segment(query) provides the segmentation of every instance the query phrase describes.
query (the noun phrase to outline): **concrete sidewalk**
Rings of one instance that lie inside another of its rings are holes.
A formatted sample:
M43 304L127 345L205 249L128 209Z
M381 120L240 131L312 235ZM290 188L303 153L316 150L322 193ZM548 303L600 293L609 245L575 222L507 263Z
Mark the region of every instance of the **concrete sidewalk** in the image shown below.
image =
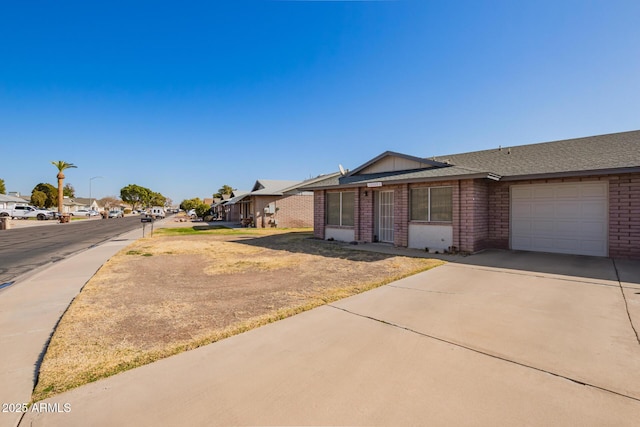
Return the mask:
M71 257L40 269L36 272L17 279L15 284L8 288L0 290L0 347L2 351L2 365L0 369L0 403L6 404L26 403L30 401L37 374L37 368L50 337L63 313L84 285L109 258L126 246L142 236L142 230L138 229L114 238L98 246L76 254ZM0 412L0 426L13 427L17 424L21 414Z
M629 319L638 303L640 270L635 263L620 263L617 273L611 260L584 257L567 271L544 272L548 267L532 264L532 271L487 266L505 254L488 254L483 265L449 264L267 326L88 385L46 400L44 409L62 412L28 412L21 426L70 426L245 425L527 425L636 426L640 417L640 346ZM601 266L591 277L584 277L594 261Z

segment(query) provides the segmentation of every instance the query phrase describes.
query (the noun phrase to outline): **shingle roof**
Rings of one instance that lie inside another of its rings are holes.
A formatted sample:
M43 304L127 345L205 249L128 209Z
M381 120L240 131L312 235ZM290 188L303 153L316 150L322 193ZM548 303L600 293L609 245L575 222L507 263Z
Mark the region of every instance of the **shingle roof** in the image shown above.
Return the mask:
M502 176L511 176L591 171L636 167L640 167L640 131L626 132L519 146L498 148L489 150L435 157L435 161L446 162L455 165L495 173Z
M27 200L23 198L19 197L2 194L0 194L0 202L13 203L27 203Z
M299 182L294 185L283 190L283 193L290 193L304 191L310 191L310 187L314 185L319 182L323 182L329 179L340 177L340 172L332 172L334 173L325 174Z
M364 185L370 182L380 182L399 181L406 182L429 180L486 177L490 175L497 175L503 179L528 177L537 175L603 173L607 171L640 169L640 130L566 140L501 148L465 153L433 157L428 159L451 166L373 174L354 174L355 171L362 170L362 166L345 176L333 176L304 187L305 191L342 185ZM375 159L385 155L395 155L399 153L387 152ZM370 160L365 165L371 164Z
M237 203L245 197L249 195L249 191L235 190L232 194L234 196L227 200L221 202L221 204L229 204L229 205Z
M260 179L262 180L257 180L251 192L252 197L254 195L258 196L263 195L282 195L284 190L289 188L301 182L301 181L272 180L264 180Z

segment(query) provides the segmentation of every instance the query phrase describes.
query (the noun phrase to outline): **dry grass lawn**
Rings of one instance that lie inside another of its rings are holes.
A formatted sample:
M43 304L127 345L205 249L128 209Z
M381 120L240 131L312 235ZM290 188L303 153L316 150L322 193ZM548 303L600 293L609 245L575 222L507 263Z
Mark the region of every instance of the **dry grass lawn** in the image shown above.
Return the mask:
M39 400L74 387L242 332L439 265L440 261L387 255L348 249L339 244L311 239L310 231L254 230L209 230L162 229L152 238L140 239L109 260L87 284L63 317L53 336L42 364L33 400Z

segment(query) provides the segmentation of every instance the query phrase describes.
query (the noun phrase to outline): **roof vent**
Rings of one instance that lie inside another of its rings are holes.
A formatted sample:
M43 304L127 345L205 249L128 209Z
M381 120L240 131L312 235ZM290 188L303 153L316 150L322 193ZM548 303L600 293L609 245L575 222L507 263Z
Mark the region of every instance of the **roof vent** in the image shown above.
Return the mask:
M498 149L498 151L502 151L502 149L501 144Z
M507 150L507 154L511 154L511 148L508 148Z

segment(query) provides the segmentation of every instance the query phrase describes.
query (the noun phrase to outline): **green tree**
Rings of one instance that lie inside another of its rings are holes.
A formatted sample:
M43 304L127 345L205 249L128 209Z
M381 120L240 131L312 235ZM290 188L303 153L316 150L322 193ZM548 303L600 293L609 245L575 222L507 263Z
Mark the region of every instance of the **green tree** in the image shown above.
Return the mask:
M57 191L55 187L51 184L47 183L40 183L36 185L32 191L32 197L34 192L38 191L43 193L46 195L46 199L43 204L37 206L43 206L46 208L50 208L57 205L58 202L57 197Z
M209 214L211 209L211 206L207 204L203 203L199 203L195 208L197 217L203 217Z
M63 189L63 195L67 197L76 197L75 194L75 190L73 186L69 183L65 184L65 185Z
M47 195L44 191L34 190L31 195L31 204L37 207L45 207L47 200Z
M149 205L154 206L165 206L166 201L166 197L165 197L160 193L155 192L151 192Z
M187 199L182 201L179 208L185 211L188 211L192 209L196 209L197 206L202 204L202 201L198 198L194 198L190 199Z
M6 192L5 181L2 179L0 179L0 194L6 194Z
M98 204L103 207L104 207L106 211L113 207L119 206L122 202L114 196L108 196L98 200Z
M230 186L225 184L219 189L217 193L213 194L213 197L216 198L221 198L224 194L228 195L233 194L231 193L235 190Z
M133 210L137 210L137 206L147 207L151 200L151 191L147 188L134 184L130 184L120 190L120 196L123 201L131 205Z
M58 213L62 215L63 207L63 182L65 178L63 171L67 169L74 168L78 168L74 164L63 161L54 161L50 162L58 169L57 180L58 178L58 196L57 200L58 209Z

